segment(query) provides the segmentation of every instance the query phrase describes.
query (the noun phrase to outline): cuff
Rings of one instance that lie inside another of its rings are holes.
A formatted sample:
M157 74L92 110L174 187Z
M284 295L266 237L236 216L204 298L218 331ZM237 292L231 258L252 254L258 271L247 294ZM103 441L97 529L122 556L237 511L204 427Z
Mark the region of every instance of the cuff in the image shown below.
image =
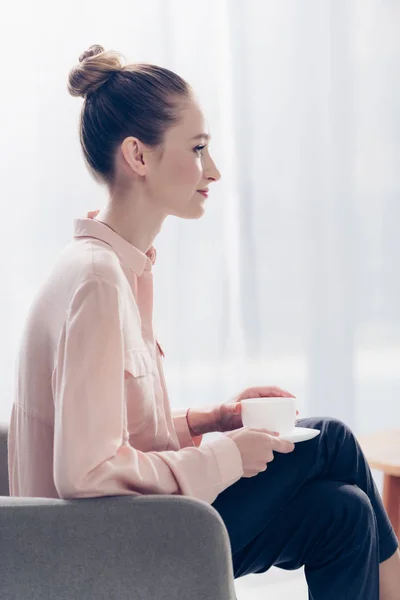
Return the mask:
M224 435L223 436L209 444L217 461L221 477L222 482L227 486L231 485L240 479L243 475L243 464L240 452L235 442L230 438Z
M180 448L191 446L199 447L201 443L203 436L201 435L196 436L192 436L189 429L187 418L187 414L190 409L177 409L172 411L172 417L174 425L175 430L180 444Z

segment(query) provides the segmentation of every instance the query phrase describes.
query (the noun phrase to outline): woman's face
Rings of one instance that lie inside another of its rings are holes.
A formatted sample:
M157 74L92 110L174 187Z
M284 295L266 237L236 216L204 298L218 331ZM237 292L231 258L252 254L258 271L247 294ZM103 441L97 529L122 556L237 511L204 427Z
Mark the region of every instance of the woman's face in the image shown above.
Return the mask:
M190 99L183 106L180 122L167 130L162 147L152 152L146 153L146 160L148 167L146 178L146 193L152 202L165 214L190 219L200 218L204 213L204 208L207 198L207 191L211 182L220 180L220 174L210 155L208 146L209 138L203 114L195 99Z

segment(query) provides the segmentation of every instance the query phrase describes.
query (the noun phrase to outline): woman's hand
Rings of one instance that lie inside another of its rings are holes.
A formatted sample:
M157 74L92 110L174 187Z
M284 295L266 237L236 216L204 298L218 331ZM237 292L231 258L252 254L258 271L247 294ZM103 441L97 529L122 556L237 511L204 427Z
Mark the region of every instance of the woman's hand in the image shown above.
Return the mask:
M296 398L291 393L280 388L272 386L273 387L258 387L248 388L235 397L232 402L208 407L191 409L188 412L188 422L192 435L199 435L210 432L223 432L235 430L243 427L241 412L242 410L241 401L250 398L287 397Z

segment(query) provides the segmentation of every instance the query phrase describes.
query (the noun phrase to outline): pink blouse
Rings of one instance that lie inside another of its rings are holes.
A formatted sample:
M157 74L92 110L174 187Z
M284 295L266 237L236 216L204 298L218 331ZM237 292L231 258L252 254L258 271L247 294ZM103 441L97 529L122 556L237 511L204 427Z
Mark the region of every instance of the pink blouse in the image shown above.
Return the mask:
M9 430L9 468L10 494L16 496L71 498L135 494L177 494L190 496L212 503L221 492L243 476L243 468L240 453L235 443L227 436L201 444L202 436L191 438L187 422L187 410L171 410L162 367L162 352L155 338L152 324L153 302L152 268L156 255L154 247L145 255L108 227L92 217L97 213L89 213L88 218L76 219L74 237L62 252L31 306L21 341L17 365L17 378Z

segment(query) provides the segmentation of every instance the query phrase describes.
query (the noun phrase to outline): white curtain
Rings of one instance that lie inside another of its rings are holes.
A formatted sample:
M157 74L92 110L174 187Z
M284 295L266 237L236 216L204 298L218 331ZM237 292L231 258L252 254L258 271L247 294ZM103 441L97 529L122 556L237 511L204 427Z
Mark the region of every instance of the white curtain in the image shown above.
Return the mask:
M343 419L360 432L400 424L400 168L400 83L400 4L394 0L204 0L198 3L181 0L119 0L115 3L83 0L61 3L24 1L18 4L9 3L2 17L0 122L1 215L0 258L2 290L0 364L1 420L8 420L12 402L15 357L23 323L32 298L55 258L72 234L72 219L104 204L106 194L88 176L80 151L77 129L81 100L70 97L66 90L67 75L82 51L95 42L121 51L131 60L157 63L177 71L194 86L206 113L213 138L211 148L223 176L221 182L212 186L206 214L200 221L168 220L156 243L159 258L155 269L155 326L166 355L165 368L172 406L194 406L224 401L247 385L277 384L296 394L302 415L331 415Z

